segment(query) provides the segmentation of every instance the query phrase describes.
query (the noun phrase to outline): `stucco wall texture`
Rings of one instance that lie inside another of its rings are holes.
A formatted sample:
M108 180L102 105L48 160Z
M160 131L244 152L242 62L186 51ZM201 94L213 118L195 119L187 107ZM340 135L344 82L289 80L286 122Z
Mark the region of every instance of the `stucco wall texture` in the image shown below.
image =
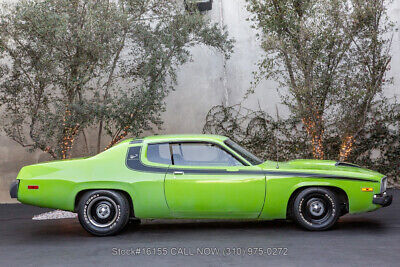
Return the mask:
M250 16L245 7L245 0L214 0L213 9L206 14L215 22L226 25L231 36L236 39L234 52L229 60L225 62L223 56L217 52L206 47L197 47L193 49L193 61L181 67L178 76L178 83L176 91L170 93L166 100L167 104L167 110L163 115L164 124L163 130L155 132L161 134L196 133L201 133L206 114L212 106L223 103L230 105L240 102L248 88L253 77L252 73L256 68L255 64L260 59L262 52L255 38L256 31L251 28L251 23L245 20ZM8 190L11 183L15 178L18 172L23 166L50 159L41 152L30 153L6 137L4 133L0 133L0 202L16 202L10 199ZM286 108L279 104L280 101L276 82L268 80L260 83L256 90L255 94L251 95L244 103L247 107L256 108L260 105L263 110L275 114L277 106L281 115L287 114ZM388 74L394 78L394 84L384 90L387 97L400 97L400 32L396 32L393 40L391 70ZM397 27L400 27L400 0L394 0L390 7L390 16L396 23ZM78 142L74 148L78 156L81 148ZM89 133L89 144L94 147L94 140L90 140Z

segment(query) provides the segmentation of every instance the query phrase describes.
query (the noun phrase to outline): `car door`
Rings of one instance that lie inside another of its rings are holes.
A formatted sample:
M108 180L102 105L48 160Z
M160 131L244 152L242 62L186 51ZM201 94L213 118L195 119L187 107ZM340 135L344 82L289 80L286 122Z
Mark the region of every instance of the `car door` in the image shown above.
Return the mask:
M265 198L265 175L254 166L245 166L245 162L232 155L228 150L220 145L209 143L197 142L170 143L170 149L172 156L172 164L168 170L165 180L165 193L167 204L173 216L181 218L257 218L262 210Z

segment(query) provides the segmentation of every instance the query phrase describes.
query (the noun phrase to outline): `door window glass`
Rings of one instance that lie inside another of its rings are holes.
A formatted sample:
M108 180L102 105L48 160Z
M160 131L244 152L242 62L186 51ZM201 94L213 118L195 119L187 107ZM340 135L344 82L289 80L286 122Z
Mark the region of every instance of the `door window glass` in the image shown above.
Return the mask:
M242 166L243 164L230 154L218 146L214 144L206 143L179 143L175 144L172 144L172 151L173 155L174 165L189 166Z

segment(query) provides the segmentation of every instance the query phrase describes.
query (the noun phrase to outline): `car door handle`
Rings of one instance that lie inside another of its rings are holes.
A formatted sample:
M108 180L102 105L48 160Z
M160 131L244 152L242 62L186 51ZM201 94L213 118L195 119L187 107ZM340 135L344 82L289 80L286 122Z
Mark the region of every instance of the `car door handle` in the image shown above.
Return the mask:
M185 173L182 171L174 171L173 174L176 175L182 175Z

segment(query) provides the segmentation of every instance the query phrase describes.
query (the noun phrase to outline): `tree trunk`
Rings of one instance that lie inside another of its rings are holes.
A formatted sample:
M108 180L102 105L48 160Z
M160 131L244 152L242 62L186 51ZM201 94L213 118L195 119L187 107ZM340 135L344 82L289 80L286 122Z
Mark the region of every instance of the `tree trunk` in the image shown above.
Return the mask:
M323 130L322 123L319 121L316 122L314 119L303 118L302 120L306 128L306 130L308 134L311 139L312 148L313 152L313 157L316 159L324 159L323 135ZM315 117L319 118L319 115Z
M79 129L79 124L75 124L73 127L69 125L68 124L68 117L72 115L67 106L66 112L65 110L64 121L63 125L64 127L63 134L63 138L61 144L61 155L62 159L66 159L70 158L71 154L71 150L73 146L74 141Z
M99 124L98 132L97 143L97 148L96 153L98 154L100 153L101 145L102 130L103 128L103 120L101 120Z
M324 154L323 141L322 134L315 134L312 138L313 151L313 155L315 159L319 159L323 160L324 158Z
M351 152L353 148L354 140L355 139L354 136L350 135L352 136L346 136L342 141L342 143L340 149L339 161L346 161Z

